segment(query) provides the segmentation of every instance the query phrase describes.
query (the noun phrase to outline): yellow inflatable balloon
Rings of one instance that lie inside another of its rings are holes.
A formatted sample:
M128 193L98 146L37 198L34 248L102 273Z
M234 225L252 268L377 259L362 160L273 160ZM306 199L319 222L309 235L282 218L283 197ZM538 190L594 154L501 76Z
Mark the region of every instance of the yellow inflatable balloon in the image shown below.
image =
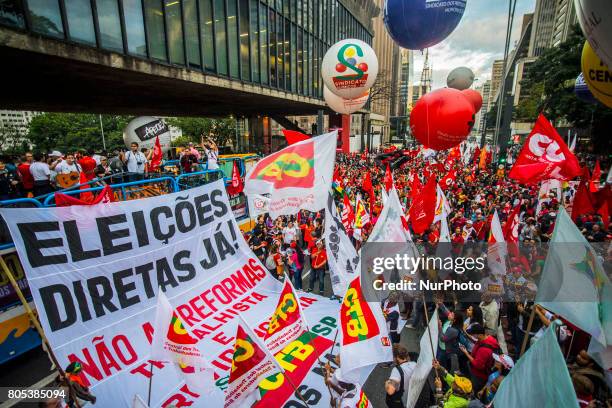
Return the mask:
M600 59L587 41L583 48L581 65L585 81L594 96L605 105L612 108L612 71Z

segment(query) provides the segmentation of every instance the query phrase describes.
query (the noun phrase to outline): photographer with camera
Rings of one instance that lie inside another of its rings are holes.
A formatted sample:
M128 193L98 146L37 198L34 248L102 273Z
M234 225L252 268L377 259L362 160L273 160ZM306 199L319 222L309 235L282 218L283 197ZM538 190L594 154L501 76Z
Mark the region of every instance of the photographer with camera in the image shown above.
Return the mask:
M140 175L144 174L145 170L145 165L147 162L147 158L143 153L138 150L139 146L137 142L133 142L130 147L130 151L123 154L122 161L126 164L127 170L130 174L130 180L133 181L137 179L135 175Z

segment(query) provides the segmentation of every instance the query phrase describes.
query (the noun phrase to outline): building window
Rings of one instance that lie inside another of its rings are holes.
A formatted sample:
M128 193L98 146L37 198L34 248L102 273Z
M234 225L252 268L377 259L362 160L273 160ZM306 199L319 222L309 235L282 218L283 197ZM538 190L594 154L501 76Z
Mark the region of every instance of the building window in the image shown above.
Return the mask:
M297 91L299 94L303 94L303 62L304 58L303 45L303 30L298 28L297 33Z
M201 35L202 39L201 43L205 69L209 71L215 71L215 50L213 29L214 29L213 23L212 6L211 0L200 0L199 6L200 12Z
M290 90L291 88L291 54L290 50L291 28L291 24L289 19L283 19L285 28L284 31L284 52L283 56L284 66L285 81L284 86L285 89Z
M283 89L285 88L284 67L284 20L280 14L277 14L277 65L278 87Z
M121 52L124 52L123 47L122 34L117 0L96 0L97 13L100 36L99 40L101 47L110 50Z
M25 20L20 0L0 0L0 24L20 28L25 28Z
M160 60L165 61L167 60L164 22L164 17L161 2L161 0L145 0L145 15L147 26L147 34L150 53L150 57Z
M140 0L123 0L123 5L125 20L126 32L128 48L128 53L146 57L147 53L146 47L143 16L142 11L142 4Z
M269 84L269 52L268 48L269 41L268 20L268 16L267 7L262 4L259 5L260 31L260 42L261 44L260 49L261 71L261 78L263 84Z
M185 24L185 36L187 55L187 64L192 67L201 68L200 46L198 29L197 8L196 0L183 0L183 13Z
M167 34L169 49L170 62L174 64L185 65L185 60L183 38L183 30L181 16L181 3L176 0L164 0Z
M239 23L240 33L239 37L240 45L241 71L241 76L242 80L251 81L250 55L249 50L250 49L249 34L250 25L249 22L249 0L239 0L239 9L240 19Z
M297 83L296 79L297 67L297 59L298 59L296 43L297 43L297 28L295 24L291 24L291 38L290 45L291 51L290 49L291 63L291 91L296 93L297 89Z
M39 33L50 36L61 38L63 38L64 34L58 0L29 0L27 3L33 30Z
M251 62L252 82L260 82L260 74L259 55L260 45L259 40L260 28L258 23L259 19L258 20L259 0L250 0L250 40L251 44L250 48L251 54Z
M66 13L70 35L70 39L77 42L93 45L96 45L92 13L90 0L65 0Z
M239 47L237 29L237 11L236 0L227 0L227 24L229 47L229 62L230 76L237 78L239 77L239 70L238 53Z
M270 80L271 86L276 87L278 86L277 79L277 68L276 64L277 62L277 43L276 22L274 10L270 9L269 12L269 22L268 27L270 31L269 36L269 47L270 55L269 59L270 63Z
M226 21L225 6L225 0L214 0L215 29L216 45L217 68L217 72L224 75L228 75L227 56L227 46L225 26Z

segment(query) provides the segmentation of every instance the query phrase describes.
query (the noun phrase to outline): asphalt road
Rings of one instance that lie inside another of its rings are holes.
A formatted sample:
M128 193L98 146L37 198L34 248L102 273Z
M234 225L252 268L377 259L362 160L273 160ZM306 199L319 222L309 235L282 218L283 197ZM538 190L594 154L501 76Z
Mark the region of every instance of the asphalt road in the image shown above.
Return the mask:
M36 385L42 387L50 383L57 373L50 370L51 364L46 354L41 348L37 348L7 363L0 366L0 387L14 386L19 387L26 387ZM364 389L374 408L385 408L384 383L389 376L391 368L376 367L364 385ZM401 334L401 343L405 345L410 352L418 352L418 345L420 334L416 330L405 328ZM6 403L0 403L0 408L8 408L13 407L22 408L37 407L35 403ZM325 289L322 295L328 297L332 296L331 284L329 274L325 274ZM303 277L303 288L308 289L310 281L310 270L307 264ZM319 294L317 281L313 293Z

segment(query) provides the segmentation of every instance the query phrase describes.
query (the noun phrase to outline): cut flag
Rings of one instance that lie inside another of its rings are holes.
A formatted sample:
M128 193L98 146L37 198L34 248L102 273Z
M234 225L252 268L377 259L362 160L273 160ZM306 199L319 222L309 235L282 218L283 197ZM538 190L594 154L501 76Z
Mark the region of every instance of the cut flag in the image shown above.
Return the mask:
M368 193L369 201L369 208L370 212L371 212L375 203L375 193L372 182L370 172L368 171L365 176L363 180L362 187L363 190Z
M544 116L540 114L533 129L527 138L509 174L509 178L516 180L522 184L535 183L547 179L570 180L581 174L579 162L552 125Z
M536 302L552 312L561 315L571 323L592 336L590 350L595 348L602 352L608 345L612 345L612 287L598 256L564 209L560 208L557 217L536 298ZM607 365L604 369L611 368Z
M242 192L244 187L243 183L238 166L238 161L233 159L233 166L230 184L226 188L227 192L230 196L238 194Z
M429 330L426 329L420 340L420 353L409 381L409 385L406 397L404 407L415 407L422 390L429 376L435 356L435 351L432 350L432 344L437 346L439 334L438 319L438 310L436 309L432 315L428 324Z
M292 145L299 142L306 140L308 140L311 138L310 136L297 131L283 129L282 132L287 142L287 145Z
M269 194L270 200L270 217L275 218L281 215L287 215L296 214L301 208L315 213L325 208L328 192L331 187L335 158L337 138L337 132L330 133L293 144L260 160L246 175L244 191L247 195L256 194Z
M457 170L453 169L452 168L440 181L440 185L443 190L446 190L450 188L455 184L457 176Z
M415 196L409 211L409 218L413 231L417 234L422 234L433 223L435 215L437 195L437 183L435 177L431 177L426 184L424 189Z
M394 184L393 180L393 176L388 162L387 164L384 179L385 188L386 192L390 191Z
M279 297L277 305L269 321L268 329L264 338L264 343L271 353L275 354L297 338L306 330L307 325L304 318L298 298L292 285L290 279L285 279L284 285Z
M554 321L538 341L532 346L527 351L516 363L501 383L495 395L493 402L495 408L517 408L517 398L528 403L522 406L536 407L579 408L573 385L563 354L559 346L555 332Z
M360 378L360 368L371 366L383 362L388 362L393 360L391 341L388 334L386 322L380 307L376 303L369 304L363 294L359 275L349 285L340 308L340 319L341 342L340 353L342 378L349 382L357 382Z
M490 272L497 275L506 275L506 262L507 250L503 232L497 211L496 209L491 219L491 224L490 233L488 238L487 255L487 262Z
M329 218L325 223L324 236L331 282L334 295L339 297L343 297L348 285L360 271L359 264L359 256L345 230L343 223L339 218L337 212L335 202L332 195L330 193L326 213Z
M590 181L588 177L581 180L573 199L571 217L574 222L581 215L590 214L596 212L593 204L593 198L590 191L588 186ZM588 169L585 171L588 172Z
M229 376L228 385L225 394L225 402L224 407L228 408L232 407L249 408L260 399L258 395L259 391L258 386L261 381L274 374L282 373L283 371L279 364L266 347L260 343L256 336L244 321L240 315L239 317L233 355L231 369Z
M355 228L362 228L370 222L370 217L368 212L362 200L360 195L357 195L355 207L355 225L354 223Z
M599 185L602 172L601 171L599 160L597 160L590 180L589 183L589 189L591 193L596 193L599 189Z
M77 198L73 196L58 192L54 192L54 199L57 207L63 207L75 205L94 205L102 203L107 203L116 201L114 196L112 192L112 188L107 184L99 193L97 197L87 201ZM85 194L92 194L89 192L87 193L81 193L81 197Z
M211 365L203 356L197 346L198 339L192 336L162 290L158 292L154 331L151 346L151 360L171 362L176 364L176 369L191 389L200 393L208 394L218 390L214 380L214 371Z
M355 220L355 215L351 204L347 194L344 194L343 198L342 219L342 223L346 231L352 230Z

